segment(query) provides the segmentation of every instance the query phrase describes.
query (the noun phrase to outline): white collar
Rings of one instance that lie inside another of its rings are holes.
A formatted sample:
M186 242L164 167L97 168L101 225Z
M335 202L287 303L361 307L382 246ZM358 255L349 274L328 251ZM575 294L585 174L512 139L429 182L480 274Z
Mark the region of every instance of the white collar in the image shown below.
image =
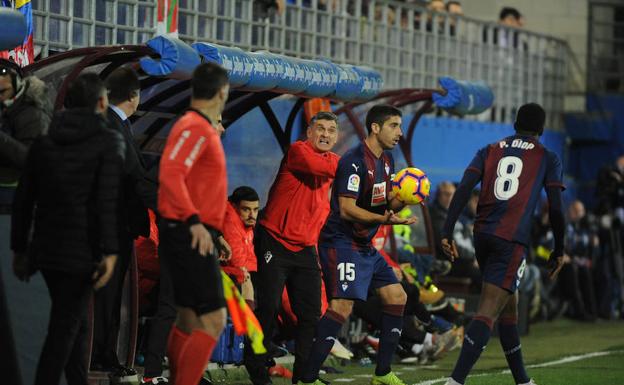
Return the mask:
M110 104L109 107L120 117L122 121L126 121L128 118L124 111L122 110L118 107L114 105Z

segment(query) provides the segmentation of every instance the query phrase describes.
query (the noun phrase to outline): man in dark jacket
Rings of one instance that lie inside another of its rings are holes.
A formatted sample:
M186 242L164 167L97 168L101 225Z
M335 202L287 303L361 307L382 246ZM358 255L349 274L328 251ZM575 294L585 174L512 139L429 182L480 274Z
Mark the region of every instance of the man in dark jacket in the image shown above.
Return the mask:
M33 76L23 78L20 67L16 64L5 59L0 59L0 188L11 187L6 193L0 193L0 205L10 205L12 192L20 172L24 165L28 148L37 137L46 132L51 118L52 108L45 83Z
M66 100L67 109L55 117L47 136L41 136L32 145L16 193L13 207L11 247L15 254L14 270L19 279L26 280L36 268L41 270L50 294L52 305L48 332L38 365L35 384L59 384L63 369L69 385L87 385L88 325L88 303L93 290L103 287L112 275L118 252L118 210L119 184L125 149L122 136L109 128L104 116L108 103L106 88L96 74L83 74L76 79L69 88ZM30 240L31 225L35 229Z
M128 118L135 112L139 103L139 80L135 72L129 68L117 68L106 80L109 102L107 115L111 128L123 137L125 144L125 159L122 173L118 207L119 221L119 255L113 276L107 286L95 294L94 313L93 350L91 357L91 370L101 370L111 372L113 377L121 377L125 381L137 381L136 371L121 364L117 355L117 343L120 321L121 298L124 280L133 249L133 239L139 235L149 236L149 218L143 201L137 193L136 185L142 179L145 172L138 149L133 140ZM156 187L154 186L153 206L156 202Z

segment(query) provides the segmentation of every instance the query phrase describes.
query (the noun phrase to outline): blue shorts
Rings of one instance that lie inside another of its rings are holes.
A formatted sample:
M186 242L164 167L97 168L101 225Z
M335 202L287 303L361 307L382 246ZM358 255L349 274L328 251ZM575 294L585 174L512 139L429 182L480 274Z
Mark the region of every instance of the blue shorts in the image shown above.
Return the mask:
M369 287L374 289L393 284L398 283L396 276L381 254L374 248L363 250L348 248L334 248L319 246L319 254L328 300L335 299L352 299L367 300Z
M478 233L474 235L476 257L483 277L483 281L487 282L502 288L514 294L517 289L525 269L526 263L526 247L522 244L510 241L485 233Z

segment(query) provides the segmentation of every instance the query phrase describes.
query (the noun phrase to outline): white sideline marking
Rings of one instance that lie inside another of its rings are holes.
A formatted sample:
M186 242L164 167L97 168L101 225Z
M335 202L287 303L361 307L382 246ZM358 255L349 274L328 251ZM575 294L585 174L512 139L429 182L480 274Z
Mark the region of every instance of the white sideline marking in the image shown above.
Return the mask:
M587 359L596 357L622 353L624 351L601 351L599 352L594 352L578 355L569 356L564 358L539 364L528 365L527 368L538 368L551 366L573 362ZM416 383L413 385L430 385L447 382L448 377L443 377L438 379L428 380ZM506 374L511 372L507 369L500 372L483 373L481 374L469 375L468 378L487 376L495 374Z

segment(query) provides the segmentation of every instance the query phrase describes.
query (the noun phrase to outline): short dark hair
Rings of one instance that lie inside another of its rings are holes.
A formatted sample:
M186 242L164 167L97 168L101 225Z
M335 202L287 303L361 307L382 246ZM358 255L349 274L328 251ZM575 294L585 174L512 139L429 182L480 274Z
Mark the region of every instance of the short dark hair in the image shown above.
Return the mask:
M544 110L538 103L528 103L523 105L518 109L514 126L515 130L519 131L534 133L539 135L543 134L546 115Z
M310 126L314 124L317 120L326 120L335 121L337 125L338 121L338 118L334 113L326 111L321 111L317 113L310 119Z
M217 64L212 62L205 62L196 67L193 73L191 81L192 95L194 99L212 99L218 92L222 88L227 84L229 80L227 72L224 68Z
M106 79L106 86L108 89L109 102L115 105L120 104L131 99L133 97L137 95L140 90L140 83L138 75L132 68L126 67L120 67L111 72L110 74Z
M518 20L522 17L521 13L515 8L511 7L506 7L502 8L499 14L499 20L502 20L509 16L511 16Z
M95 110L95 109L100 98L106 91L104 83L96 73L83 73L70 83L64 100L66 108L85 108Z
M445 8L448 12L450 9L450 8L452 5L456 5L461 7L461 3L458 1L448 1L445 6Z
M238 204L242 201L259 201L259 197L256 191L252 188L248 186L238 186L232 193L228 198L228 201L234 204Z
M380 104L372 107L368 112L366 116L366 127L369 135L372 131L372 124L376 123L381 126L389 118L393 116L397 116L402 117L402 112L395 107L387 104Z

